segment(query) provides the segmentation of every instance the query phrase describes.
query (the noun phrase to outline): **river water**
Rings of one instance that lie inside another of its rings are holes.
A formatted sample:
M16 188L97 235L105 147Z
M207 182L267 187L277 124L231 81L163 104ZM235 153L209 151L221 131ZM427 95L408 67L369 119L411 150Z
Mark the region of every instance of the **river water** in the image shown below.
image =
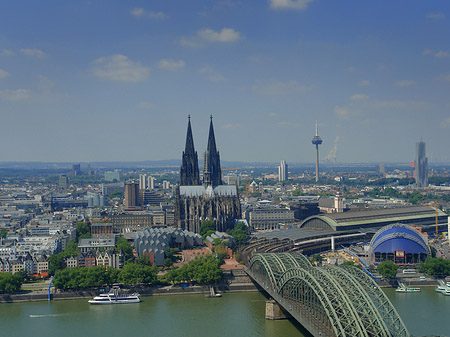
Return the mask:
M80 337L97 336L120 337L149 336L216 337L226 336L241 337L256 336L268 336L298 337L307 336L298 325L288 320L276 321L265 320L265 297L256 291L246 293L229 293L220 298L207 299L202 295L176 295L144 297L141 304L93 306L88 304L86 300L73 300L46 302L0 304L0 336L10 337L21 336L37 337L44 336ZM386 291L412 334L416 336L433 335L450 336L450 297L435 293L433 288L422 288L422 293L399 294L389 288Z

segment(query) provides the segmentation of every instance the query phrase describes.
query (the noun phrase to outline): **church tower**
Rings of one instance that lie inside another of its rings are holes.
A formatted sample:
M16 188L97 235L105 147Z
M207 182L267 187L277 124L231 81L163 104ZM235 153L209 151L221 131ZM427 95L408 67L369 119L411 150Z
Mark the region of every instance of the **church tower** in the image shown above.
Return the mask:
M217 186L222 185L222 180L220 160L220 156L218 151L217 151L215 139L212 118L212 114L209 119L211 119L208 140L207 149L204 156L203 181L204 186Z
M180 171L180 186L195 185L200 185L198 162L197 152L195 151L193 138L190 120L190 114L188 117L188 126L186 140L185 150L182 155L182 165Z

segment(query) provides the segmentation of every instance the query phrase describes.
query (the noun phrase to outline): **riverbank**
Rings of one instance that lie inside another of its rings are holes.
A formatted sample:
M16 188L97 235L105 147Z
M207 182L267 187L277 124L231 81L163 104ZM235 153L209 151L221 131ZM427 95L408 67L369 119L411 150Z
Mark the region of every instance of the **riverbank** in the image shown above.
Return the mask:
M143 296L181 295L186 294L210 294L210 285L201 286L197 285L177 286L146 286L140 285L129 288L123 288L123 292L137 292ZM241 292L258 291L256 286L243 270L238 269L236 270L228 270L224 271L224 276L222 282L215 286L216 291L224 293L233 292ZM32 302L39 301L48 301L48 292L36 291L30 291L17 294L8 294L0 295L0 303ZM52 288L51 296L51 300L89 299L99 294L99 290L58 291Z

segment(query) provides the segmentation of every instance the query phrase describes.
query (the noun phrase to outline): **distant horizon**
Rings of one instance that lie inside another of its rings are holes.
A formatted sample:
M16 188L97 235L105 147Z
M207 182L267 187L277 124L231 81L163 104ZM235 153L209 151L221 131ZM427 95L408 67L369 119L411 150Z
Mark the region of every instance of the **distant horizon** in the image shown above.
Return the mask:
M70 169L72 165L80 164L84 170L89 166L94 169L102 165L108 166L101 168L113 169L115 164L120 168L172 168L178 168L181 164L181 159L168 159L166 160L153 160L131 161L97 161L93 162L83 161L63 161L59 162L55 161L8 161L0 162L0 169L13 168L14 165L24 168L26 167L33 168L45 166L55 166L59 169L65 168ZM351 167L366 166L377 166L383 163L387 168L392 167L400 167L411 168L411 162L332 162L321 162L320 167L334 167L347 166ZM248 168L270 166L275 168L281 163L277 162L254 162L232 161L221 160L222 168L230 169L236 166L244 166L235 169L244 169ZM315 162L306 163L296 162L290 162L286 161L288 168L308 167L315 168ZM430 167L439 166L450 166L450 162L435 162L429 164ZM199 166L202 167L203 160L199 160ZM53 167L45 167L50 170ZM129 167L125 166L129 163Z

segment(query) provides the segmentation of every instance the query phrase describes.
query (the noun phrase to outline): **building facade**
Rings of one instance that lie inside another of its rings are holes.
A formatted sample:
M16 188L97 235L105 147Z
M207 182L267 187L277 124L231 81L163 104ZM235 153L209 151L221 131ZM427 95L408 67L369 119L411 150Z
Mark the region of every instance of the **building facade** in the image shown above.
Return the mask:
M416 144L416 149L415 172L415 179L417 187L428 187L428 159L426 156L426 149L425 142L421 141Z
M186 140L186 147L182 157L182 164L180 172L180 185L177 189L176 194L175 220L178 228L198 233L200 228L201 222L205 220L213 220L218 231L225 231L234 226L234 220L241 218L241 210L238 192L236 185L222 185L222 178L219 152L216 146L212 117L211 116L207 149L204 157L203 180L203 185L200 184L197 153L194 147L190 118L188 122L188 128Z
M282 182L288 180L288 167L286 163L286 161L282 160L279 167L278 168L278 177L280 182Z

